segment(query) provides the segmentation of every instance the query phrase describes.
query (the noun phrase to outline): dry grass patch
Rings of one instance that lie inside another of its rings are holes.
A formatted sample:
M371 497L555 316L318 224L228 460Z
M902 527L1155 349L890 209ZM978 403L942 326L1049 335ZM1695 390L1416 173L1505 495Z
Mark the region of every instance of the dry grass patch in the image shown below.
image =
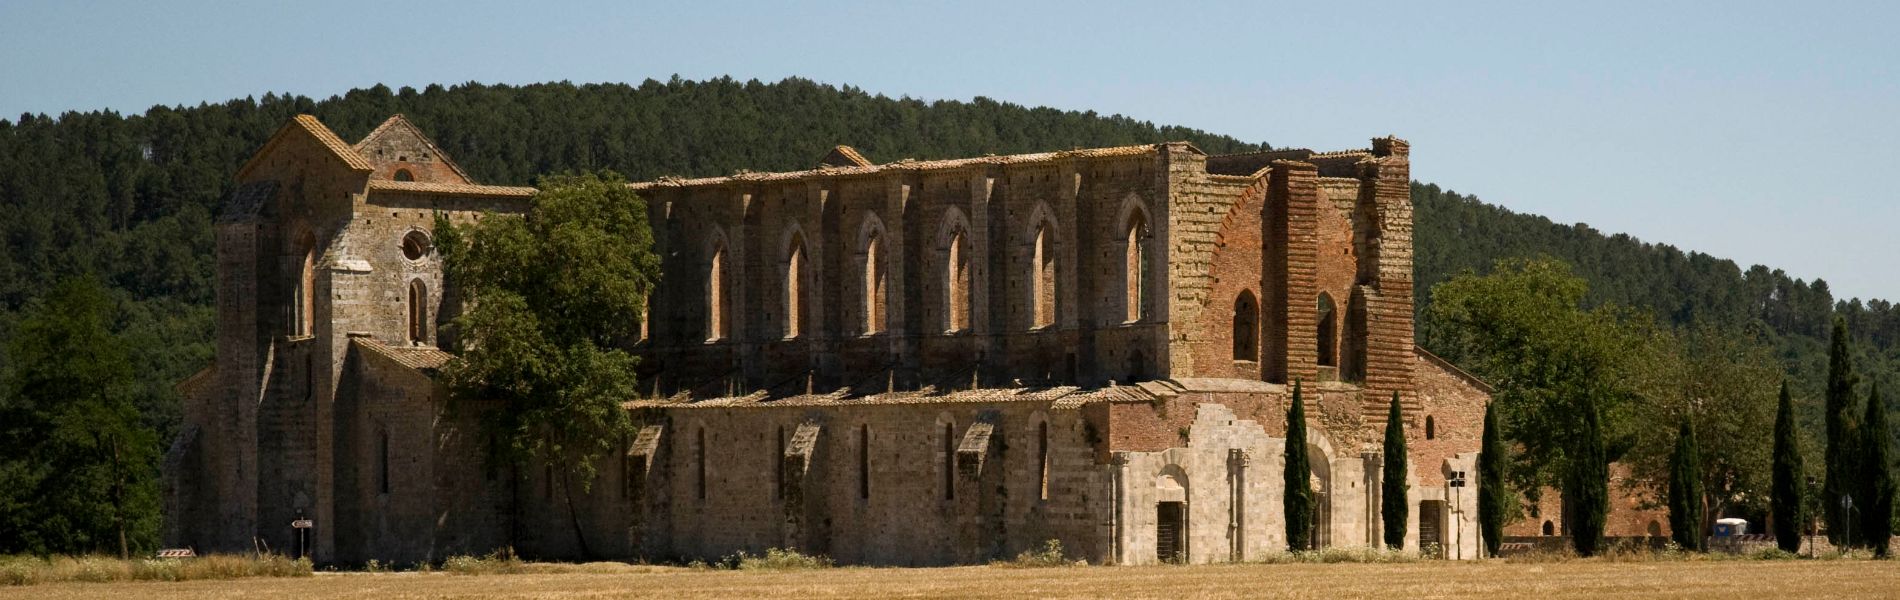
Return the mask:
M312 575L311 562L301 559L294 560L281 556L210 555L203 557L176 559L123 559L101 556L57 556L49 558L26 556L0 557L0 584L13 586L66 582L160 581L220 580L250 577L306 577Z

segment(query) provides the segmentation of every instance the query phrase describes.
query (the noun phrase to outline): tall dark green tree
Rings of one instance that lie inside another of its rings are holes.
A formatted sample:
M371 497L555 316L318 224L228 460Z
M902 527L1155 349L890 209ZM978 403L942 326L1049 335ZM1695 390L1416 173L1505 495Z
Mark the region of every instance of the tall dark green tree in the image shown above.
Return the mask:
M13 366L0 389L0 442L7 450L0 454L0 553L114 553L125 557L156 544L158 499L156 461L159 441L143 423L133 399L136 380L126 346L111 329L120 312L102 284L89 276L65 279L30 307L5 347Z
M1704 496L1701 476L1702 461L1693 426L1686 416L1680 424L1675 449L1671 457L1668 502L1670 523L1673 541L1684 549L1695 551L1706 551L1703 533L1704 519Z
M1798 552L1802 541L1802 532L1807 522L1806 499L1806 484L1803 479L1805 468L1796 436L1796 426L1791 397L1786 382L1781 385L1774 431L1772 498L1772 521L1778 547L1789 553Z
M1408 474L1408 458L1399 393L1394 392L1388 414L1382 451L1384 456L1381 509L1384 541L1388 548L1401 550L1407 532L1409 503L1407 478Z
M524 217L492 217L459 227L437 218L438 243L446 260L446 276L461 284L473 307L454 320L462 335L461 356L443 369L454 405L478 410L486 429L497 441L497 459L517 465L532 462L549 466L567 502L575 537L583 555L591 553L572 498L590 489L597 462L631 436L632 422L620 403L636 395L636 358L620 348L622 341L632 338L638 325L625 315L639 315L660 273L643 201L616 174L545 177L529 211Z
M1302 395L1300 382L1295 381L1291 403L1287 413L1287 427L1284 470L1284 490L1283 498L1284 518L1289 549L1293 551L1303 551L1312 549L1315 498L1311 489L1311 472L1306 440L1306 428Z
M1586 396L1579 401L1579 411L1582 422L1568 458L1565 482L1562 490L1562 507L1565 533L1570 536L1574 550L1581 556L1594 556L1599 552L1607 519L1609 482L1608 461L1603 435L1600 412L1593 398Z
M1505 519L1511 512L1513 497L1508 490L1506 480L1506 468L1510 460L1500 427L1496 403L1487 403L1485 412L1478 465L1479 521L1481 535L1487 556L1498 557L1501 546Z
M1893 529L1895 486L1891 461L1891 434L1888 424L1885 404L1876 381L1871 387L1864 418L1860 424L1864 435L1859 460L1862 472L1856 506L1860 507L1859 522L1864 542L1880 558L1886 558Z
M1825 453L1825 479L1821 501L1831 542L1839 546L1846 545L1850 539L1848 509L1843 506L1843 499L1857 492L1855 480L1859 475L1857 464L1854 387L1857 379L1853 369L1846 320L1837 317L1834 321L1830 346L1826 390L1825 419L1827 442Z

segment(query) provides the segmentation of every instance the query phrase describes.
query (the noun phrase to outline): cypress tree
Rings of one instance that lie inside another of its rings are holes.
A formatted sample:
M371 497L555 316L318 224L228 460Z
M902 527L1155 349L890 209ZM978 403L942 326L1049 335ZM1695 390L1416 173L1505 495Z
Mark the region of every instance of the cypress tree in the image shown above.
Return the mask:
M1842 498L1855 492L1854 480L1858 475L1854 466L1853 388L1856 383L1849 353L1845 319L1835 317L1829 351L1829 363L1826 390L1825 423L1828 437L1824 456L1826 476L1820 501L1827 526L1829 540L1838 547L1846 544L1848 537L1846 509L1841 506Z
M1801 531L1806 521L1805 500L1806 488L1802 479L1804 466L1795 435L1795 426L1791 398L1785 380L1781 387L1774 432L1772 487L1772 515L1778 548L1791 553L1798 552L1801 542Z
M1669 500L1669 517L1673 540L1682 548L1694 551L1705 551L1702 525L1704 521L1703 488L1700 478L1701 460L1693 429L1686 416L1680 426L1677 442L1670 461Z
M1578 554L1585 557L1594 556L1599 550L1606 522L1608 497L1608 464L1599 414L1594 399L1586 396L1581 403L1582 427L1568 460L1568 469L1565 485L1562 491L1564 528L1571 537L1573 547Z
M1498 420L1496 403L1487 403L1478 462L1479 510L1480 531L1486 554L1493 557L1498 556L1501 545L1504 520L1510 506L1511 498L1505 486L1505 472L1508 461L1508 450L1502 439Z
M1387 419L1383 449L1384 457L1382 495L1383 539L1388 548L1401 550L1406 533L1408 510L1408 487L1406 480L1408 471L1406 442L1404 435L1399 393L1394 391Z
M1307 448L1303 403L1300 383L1296 381L1293 389L1291 405L1288 411L1284 472L1284 493L1283 498L1286 533L1289 549L1295 551L1311 550L1314 500L1310 485L1311 473Z
M1885 558L1888 552L1888 543L1892 533L1892 523L1895 490L1890 461L1891 449L1891 433L1888 427L1885 406L1876 384L1872 385L1864 418L1859 427L1864 434L1859 457L1863 473L1861 478L1862 490L1856 497L1860 513L1857 524L1861 525L1862 538L1878 557Z

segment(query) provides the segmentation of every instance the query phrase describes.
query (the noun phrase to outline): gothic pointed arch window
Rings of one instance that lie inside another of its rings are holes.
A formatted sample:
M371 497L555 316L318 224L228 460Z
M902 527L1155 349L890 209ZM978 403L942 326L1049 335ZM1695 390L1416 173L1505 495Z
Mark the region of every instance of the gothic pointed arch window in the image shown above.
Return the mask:
M726 309L727 305L726 278L727 249L722 239L716 239L710 253L710 260L707 268L706 329L706 339L710 341L725 339L728 334Z
M299 238L294 250L297 259L291 304L291 330L293 335L306 336L313 335L315 286L315 265L316 247L314 235L306 231Z
M1038 225L1034 232L1029 278L1030 283L1031 329L1039 329L1056 324L1057 290L1057 256L1055 234L1053 224L1045 222Z
M1317 361L1320 366L1336 367L1338 363L1337 343L1338 339L1337 330L1338 312L1330 295L1326 293L1321 293L1317 302Z
M971 276L966 237L963 231L957 231L953 235L946 251L945 280L947 316L946 331L954 332L968 330L971 326Z
M1251 290L1243 290L1235 300L1232 327L1233 361L1257 361L1259 357L1258 333L1259 329L1259 309L1258 304Z
M1144 316L1146 299L1145 294L1148 284L1148 227L1145 216L1139 211L1130 212L1127 226L1124 232L1124 293L1125 321L1131 323L1140 321Z
M872 334L883 332L888 326L886 276L881 228L868 230L862 247L861 270L863 277L861 294L863 323L861 325L863 334Z
M972 255L968 221L957 207L947 207L944 212L935 242L936 255L936 303L941 309L936 322L944 333L955 333L968 330L972 327L973 287Z
M413 279L408 288L407 309L407 340L414 345L420 345L426 343L428 334L428 293L426 285L421 279Z
M806 310L804 295L804 285L807 256L804 241L801 233L794 232L787 247L783 291L784 325L783 333L785 338L796 338L802 334Z

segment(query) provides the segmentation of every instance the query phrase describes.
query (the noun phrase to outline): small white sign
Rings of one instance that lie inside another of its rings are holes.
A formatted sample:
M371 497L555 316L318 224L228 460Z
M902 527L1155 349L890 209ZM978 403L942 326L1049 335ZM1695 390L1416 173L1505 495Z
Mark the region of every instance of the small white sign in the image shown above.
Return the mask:
M301 519L292 521L291 527L298 529L307 529L312 528L314 524L312 520L306 519Z

